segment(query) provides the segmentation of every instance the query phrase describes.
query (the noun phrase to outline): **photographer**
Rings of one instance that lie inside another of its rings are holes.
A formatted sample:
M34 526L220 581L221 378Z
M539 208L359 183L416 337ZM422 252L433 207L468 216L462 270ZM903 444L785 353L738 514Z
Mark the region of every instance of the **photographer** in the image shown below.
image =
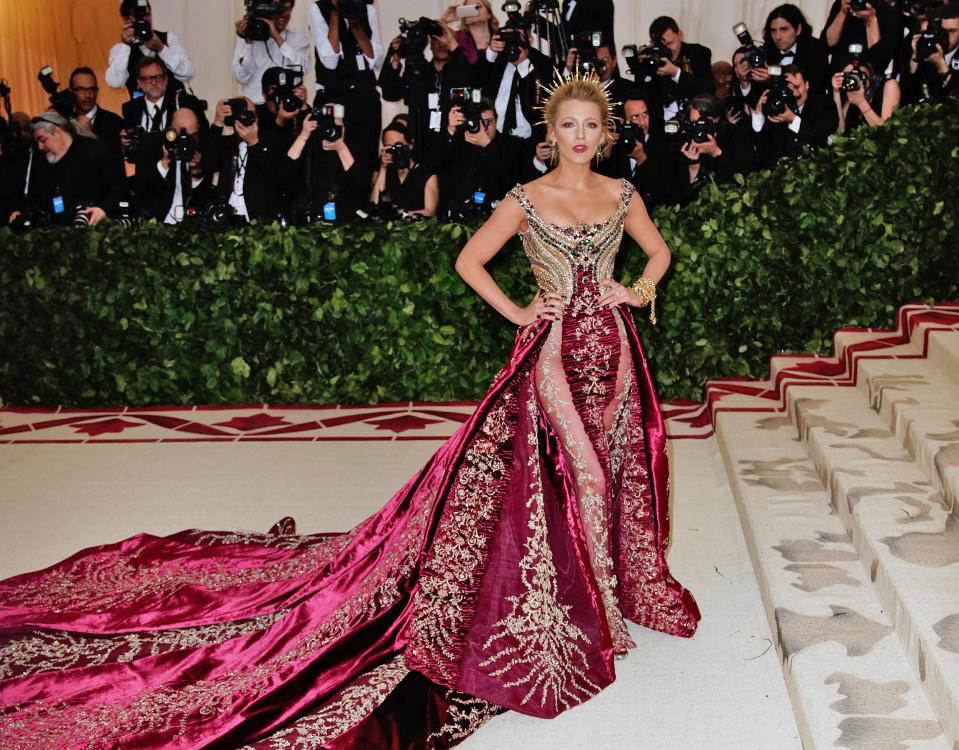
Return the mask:
M298 121L310 108L307 102L308 95L299 71L274 67L264 71L261 83L261 87L264 103L256 106L256 114L261 134L274 139L281 152L290 147L298 132Z
M119 148L120 144L120 135L123 128L123 119L115 113L102 109L98 106L97 99L99 90L97 78L93 70L88 67L79 67L72 72L69 81L69 88L76 100L76 120L78 126L89 131L103 140Z
M902 25L897 11L884 0L834 0L828 16L823 37L830 51L830 74L840 71L849 63L848 49L851 44L860 44L865 53L864 58L877 71L884 71L895 54L902 36Z
M328 103L306 117L300 132L282 159L281 178L292 197L288 203L292 205L291 216L295 219L302 217L305 224L321 216L327 221L346 222L354 218L357 210L367 205L373 165L357 159L345 142L345 120L336 109L343 106Z
M436 28L429 29L422 19L402 36L398 36L391 41L386 62L380 72L379 83L385 101L404 101L408 107L410 132L416 145L415 158L422 162L430 160L430 166L436 166L437 149L447 125L451 89L469 86L472 80L471 67L449 26L442 22L433 22ZM433 57L428 63L420 52L421 45L425 48L426 36Z
M412 144L405 126L395 121L385 127L382 136L383 149L380 154L380 166L374 178L370 201L385 212L390 206L401 212L401 216L419 216L430 217L436 215L439 199L438 177L430 172L426 167L411 160Z
M582 32L596 30L601 32L604 43L608 44L610 49L615 49L614 22L614 5L613 0L563 0L561 10L564 28L569 39Z
M41 215L58 225L81 224L95 225L109 216L115 215L120 202L126 195L125 176L119 156L110 145L96 138L79 135L68 120L57 112L47 111L30 121L37 152L45 158L34 158L31 165L24 211ZM15 212L10 218L11 223L20 212Z
M276 142L261 136L252 100L242 97L223 101L217 103L214 121L205 144L207 171L217 174L217 184L213 195L231 206L237 216L249 221L273 219L281 205L281 188L280 173L281 153ZM233 132L226 132L232 127Z
M611 100L616 103L616 116L622 116L621 105L629 91L635 84L620 75L615 49L604 37L603 43L588 51L588 58L596 67L596 73L602 83L610 82L609 89ZM577 63L582 71L580 49L571 46L567 53L566 70L572 74L577 68Z
M548 144L544 147L546 132L535 109L539 102L539 85L549 81L552 76L550 59L535 49L530 49L526 28L505 26L494 36L484 56L479 58L475 67L477 84L482 88L484 98L494 103L498 126L502 134L513 141L510 147L522 166L516 176L521 182L534 177L546 169L541 158L534 171L534 157L549 154Z
M380 133L381 105L374 69L383 59L384 54L374 5L363 0L320 0L309 8L309 29L314 42L317 57L316 76L316 96L313 103L333 102L342 104L346 112L346 129L349 134L349 145L354 154L360 154L372 163L376 157Z
M747 174L756 168L756 154L748 134L727 122L724 116L723 105L717 98L709 94L702 94L691 98L686 116L687 123L680 152L687 161L687 171L686 192L688 196L694 195L711 174L720 182L731 182L735 174Z
M462 5L450 5L439 21L452 27L455 22L459 21L459 26L455 34L455 39L469 65L475 64L478 56L486 52L493 35L499 30L499 22L495 15L489 0L463 0ZM462 10L471 6L475 9L475 15L462 15Z
M32 138L28 141L24 140L20 124L12 115L10 123L0 115L0 227L6 226L12 212L22 207L27 170L32 151ZM27 117L27 127L29 133L29 117Z
M644 75L636 75L636 83L648 87L653 100L664 121L673 119L684 109L689 99L701 93L710 93L714 90L711 63L711 51L705 46L684 42L684 35L673 18L663 16L654 20L649 28L651 46L639 50L639 57L656 58L655 72L648 72Z
M514 157L504 136L497 132L497 121L494 104L487 100L482 100L477 104L453 105L448 116L447 138L443 145L439 162L444 167L440 176L440 189L445 215L465 218L470 215L488 215L492 203L500 201L515 183L512 166Z
M114 88L126 87L131 95L137 90L136 70L138 64L143 57L160 59L178 82L171 88L182 89L182 83L191 80L194 74L194 67L186 51L174 33L158 31L152 28L152 9L148 0L123 0L120 4L120 15L123 21L120 42L111 48L105 79L108 85Z
M800 69L795 66L782 67L781 80L776 81L762 94L752 115L752 127L757 136L757 148L761 168L773 167L783 156L791 158L799 156L804 146L816 148L827 145L830 137L838 128L838 112L826 96L811 91Z
M837 72L832 79L833 100L839 116L837 133L846 135L864 123L871 127L876 127L885 123L899 104L900 98L899 83L892 77L876 76L868 63L850 64L841 72Z
M167 224L181 223L189 208L198 208L208 201L213 192L212 176L205 171L205 160L200 141L200 123L192 109L182 108L175 111L170 122L170 128L161 133L152 133L145 136L137 155L136 170L133 180L133 188L137 210L143 217Z
M761 84L754 76L754 72L747 59L748 47L741 47L733 54L733 80L730 86L729 95L724 102L727 119L730 123L744 128L747 132L751 132L751 114L756 106L768 80L768 72L764 71L764 80Z
M622 152L626 158L624 176L636 187L648 209L671 202L678 186L684 185L685 159L681 162L678 154L667 142L660 122L655 120L648 101L641 92L635 90L624 100L624 125L620 128L613 152Z
M775 8L767 17L763 32L764 46L769 63L781 65L795 65L800 68L813 91L822 92L827 90L829 64L827 47L820 40L812 35L812 31L801 10L794 4L784 4ZM755 79L762 81L769 77L765 67L756 71Z
M927 18L922 21L920 33L913 35L911 42L912 53L902 75L903 96L906 101L940 101L959 92L959 18L959 4L954 3L927 13Z
M135 79L143 93L143 97L137 97L123 104L122 111L125 128L121 135L121 143L127 149L130 145L132 129L143 133L162 132L169 128L175 111L182 108L192 109L197 117L202 132L209 125L205 115L205 105L192 95L187 93L181 89L173 91L169 90L169 73L161 60L154 58L142 58L135 69Z
M235 79L242 87L243 95L258 104L264 103L261 81L266 70L273 67L294 68L306 73L310 70L309 38L304 33L288 28L295 0L276 3L248 0L246 15L235 23L237 36L232 63L232 72ZM266 7L258 12L261 5ZM267 33L269 38L262 39Z

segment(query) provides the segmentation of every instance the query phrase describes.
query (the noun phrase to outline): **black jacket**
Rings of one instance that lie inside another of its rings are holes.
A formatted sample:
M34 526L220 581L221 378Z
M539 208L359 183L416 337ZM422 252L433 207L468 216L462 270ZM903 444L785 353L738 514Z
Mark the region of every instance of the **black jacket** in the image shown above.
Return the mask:
M835 133L838 127L838 114L834 102L824 95L814 95L811 91L800 113L800 127L798 133L794 133L786 124L774 123L767 119L761 131L757 134L756 141L761 168L773 167L781 157L795 158L799 156L804 146L819 147L827 145L829 137Z
M280 170L281 160L284 156L276 139L262 134L257 144L248 148L243 183L243 195L250 220L269 220L275 217L281 206L280 191L281 187ZM234 190L234 176L238 167L238 158L240 139L236 134L224 135L222 127L214 126L209 129L204 152L205 171L218 173L215 196L228 200Z
M698 94L714 92L715 86L712 72L711 49L697 44L690 44L683 42L681 48L680 55L674 63L680 68L681 72L677 82L666 76L650 75L636 82L648 91L651 99L659 108L663 108L674 102L678 102L680 111L684 109L687 101Z
M120 147L120 132L124 127L124 121L120 116L113 112L99 108L98 109L92 125L92 132L99 138L117 147Z
M117 215L118 204L126 197L126 184L124 168L118 150L107 143L96 138L75 136L72 144L64 156L55 164L49 164L42 154L34 154L26 205L54 214L54 199L57 195L63 198L64 212L54 215L54 222L67 225L72 222L77 207L98 206L111 216Z
M171 126L173 114L177 109L184 108L191 109L196 115L200 125L201 134L207 129L209 124L206 117L204 104L194 96L182 90L173 92L168 89L161 107L163 117L160 127L161 131ZM139 126L146 110L146 97L138 97L123 104L122 109L124 127L129 128Z
M612 0L577 0L569 20L565 20L570 0L564 0L561 9L567 35L582 31L602 31L604 44L609 44L614 54L616 50L614 34L614 4Z
M828 49L825 42L816 37L809 35L797 39L796 50L791 63L800 68L812 91L825 94L830 94ZM772 45L766 45L767 57L771 64L780 64L782 57L780 51Z
M310 206L316 216L322 213L324 205L332 199L336 209L336 222L341 223L355 218L356 210L368 205L373 169L372 164L360 154L353 153L354 162L348 171L344 171L341 159L336 152L323 149L319 136L314 134L298 160L292 160L283 152L280 163L280 178L286 194L283 207L290 210L295 214Z
M534 146L545 137L545 128L536 124L541 118L541 113L534 108L541 105L539 82L546 84L553 78L552 66L549 58L535 49L529 49L529 57L531 68L526 77L520 79L517 90L522 113L533 129L532 141ZM495 104L498 92L509 62L504 54L497 55L495 61L490 63L483 52L479 56L475 65L476 84L482 88L484 97ZM501 117L497 124L498 128L505 133L505 121Z
M508 137L498 132L487 146L483 147L466 142L462 133L451 136L445 133L447 137L442 142L442 171L439 175L442 200L445 205L459 205L471 200L476 190L485 193L485 203L502 200L506 193L516 182L516 174Z
M158 165L163 156L163 135L156 133L144 135L135 162L136 169L132 182L136 212L143 217L163 222L173 206L178 166L172 162L166 175L161 174ZM181 219L187 208L203 208L209 201L213 192L212 175L205 171L203 179L195 188L192 184L192 180L182 193L183 206L177 218ZM201 162L205 161L205 152Z

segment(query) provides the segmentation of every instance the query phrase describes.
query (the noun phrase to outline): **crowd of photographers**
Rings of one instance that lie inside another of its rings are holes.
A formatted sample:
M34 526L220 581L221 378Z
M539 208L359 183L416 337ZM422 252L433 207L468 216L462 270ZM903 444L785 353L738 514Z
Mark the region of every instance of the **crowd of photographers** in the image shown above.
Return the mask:
M883 124L897 106L943 100L959 91L959 0L835 0L819 38L796 5L780 5L769 14L760 38L754 40L744 23L732 29L740 43L731 62L713 62L710 49L687 41L674 19L660 16L650 26L648 43L615 47L612 0L506 0L500 20L488 0L466 0L435 19L400 20L400 34L383 46L374 5L364 0L321 0L310 5L307 32L289 27L294 1L246 0L246 13L237 23L232 72L244 96L218 101L210 108L190 90L195 67L176 34L153 28L149 0L121 0L120 40L110 52L104 81L131 94L118 115L98 107L99 77L90 66L75 69L62 89L50 67L40 71L39 81L50 96L50 109L34 117L12 110L10 88L0 82L7 117L0 120L0 223L23 229L43 225L143 219L222 226L257 220L294 224L427 216L458 220L487 215L514 183L527 181L553 168L539 107L556 68L595 70L617 103L617 143L595 170L632 181L650 206L689 201L709 177L721 182L828 144L835 135ZM404 103L406 111L381 128L383 101ZM316 90L308 93L303 76L315 70Z

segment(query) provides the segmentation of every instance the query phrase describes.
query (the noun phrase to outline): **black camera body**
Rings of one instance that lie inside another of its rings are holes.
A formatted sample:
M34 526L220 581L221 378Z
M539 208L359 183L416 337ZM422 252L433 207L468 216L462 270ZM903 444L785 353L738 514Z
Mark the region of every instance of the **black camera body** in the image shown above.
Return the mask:
M337 4L337 9L341 17L347 20L361 21L367 17L367 7L369 3L362 0L339 0Z
M171 160L185 163L191 162L199 151L199 142L197 138L187 133L186 129L182 128L178 131L172 128L164 131L164 144L167 152Z
M235 127L236 123L239 123L245 127L251 127L256 121L256 115L247 108L247 101L243 98L233 98L226 101L231 113L224 118L224 125L228 127Z
M296 96L295 89L303 85L303 72L295 69L282 69L278 75L278 82L276 87L269 97L273 102L285 112L290 113L300 111L303 102Z
M187 207L184 213L182 225L195 229L207 228L212 229L217 229L241 226L244 222L226 198L217 198L205 206L201 207Z
M851 9L855 12L861 12L866 10L873 5L872 0L851 0L850 5Z
M864 87L867 77L865 71L861 69L861 63L862 45L856 44L849 45L852 69L843 73L841 86L841 90L846 92L858 90Z
M398 142L385 149L392 157L392 162L391 166L397 169L404 169L409 168L411 161L411 149L407 144Z
M439 37L444 34L443 29L437 21L424 16L414 21L403 18L399 18L400 41L397 53L402 59L421 59L431 36Z
M925 16L928 11L934 8L941 7L943 3L942 0L901 0L899 7L903 14L913 19Z
M744 22L740 22L733 27L733 31L742 48L744 48L744 55L748 66L752 69L763 68L767 66L768 62L766 51L751 35L748 28Z
M27 232L36 229L41 229L52 225L52 215L47 211L33 207L26 207L10 222L9 227L11 231L19 233Z
M345 109L342 104L332 103L327 103L311 109L309 116L318 123L317 133L319 133L321 140L331 142L336 141L343 137L343 127L335 120L345 118Z
M787 108L795 113L798 107L796 96L789 87L785 77L778 66L770 66L769 70L770 78L770 84L769 93L763 105L762 111L765 117L771 117L783 115Z
M644 142L644 132L640 126L631 122L623 124L619 129L619 138L618 143L627 153L631 153L638 143Z
M597 47L602 46L603 39L601 31L581 31L570 35L570 46L576 48L579 61L579 69L586 75L594 71L599 77L606 72L606 63L598 57Z
M482 93L480 89L467 87L451 88L450 93L451 105L459 107L465 118L463 123L456 128L460 132L464 131L474 134L479 133L482 127L481 119L482 115L481 103Z
M272 38L269 26L265 23L264 19L273 19L285 12L284 3L261 0L245 0L247 22L247 26L244 38L248 41L252 42L256 41L265 42Z
M126 127L126 135L130 142L129 145L123 147L123 155L126 162L131 163L135 162L141 146L143 138L146 132L142 126L138 126Z
M623 48L623 54L630 70L637 79L656 74L657 69L665 66L665 61L670 58L670 50L661 43L655 43L643 46L628 45Z
M707 118L701 117L697 121L686 120L680 124L679 139L684 143L690 143L703 144L708 142L710 138L715 138L718 133L718 124Z
M922 61L928 60L933 55L937 53L937 46L942 48L944 52L948 49L949 44L948 31L943 28L939 19L933 19L928 23L927 28L920 33L916 46L916 58Z
M53 78L53 68L49 65L42 67L38 74L38 79L45 92L51 96L49 100L53 109L65 118L70 119L76 117L76 96L69 90L59 90L59 84Z
M505 26L500 28L497 35L505 45L504 53L508 61L515 63L519 58L523 49L528 48L528 43L526 37L522 32L523 26Z
M141 43L145 43L151 39L154 33L151 24L146 19L148 8L148 0L138 0L137 4L133 11L133 15L134 21L132 25L135 38Z

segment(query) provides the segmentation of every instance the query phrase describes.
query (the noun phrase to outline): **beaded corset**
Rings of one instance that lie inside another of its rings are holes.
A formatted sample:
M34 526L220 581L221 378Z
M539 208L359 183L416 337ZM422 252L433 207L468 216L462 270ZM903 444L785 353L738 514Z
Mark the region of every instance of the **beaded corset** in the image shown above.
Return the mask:
M517 185L508 192L520 203L526 214L529 230L520 235L534 275L540 288L559 294L568 304L574 293L577 278L590 278L594 284L612 277L615 260L621 243L625 215L631 198L636 189L624 178L619 208L605 221L595 224L582 223L577 226L558 225L542 220L536 212L523 185Z

